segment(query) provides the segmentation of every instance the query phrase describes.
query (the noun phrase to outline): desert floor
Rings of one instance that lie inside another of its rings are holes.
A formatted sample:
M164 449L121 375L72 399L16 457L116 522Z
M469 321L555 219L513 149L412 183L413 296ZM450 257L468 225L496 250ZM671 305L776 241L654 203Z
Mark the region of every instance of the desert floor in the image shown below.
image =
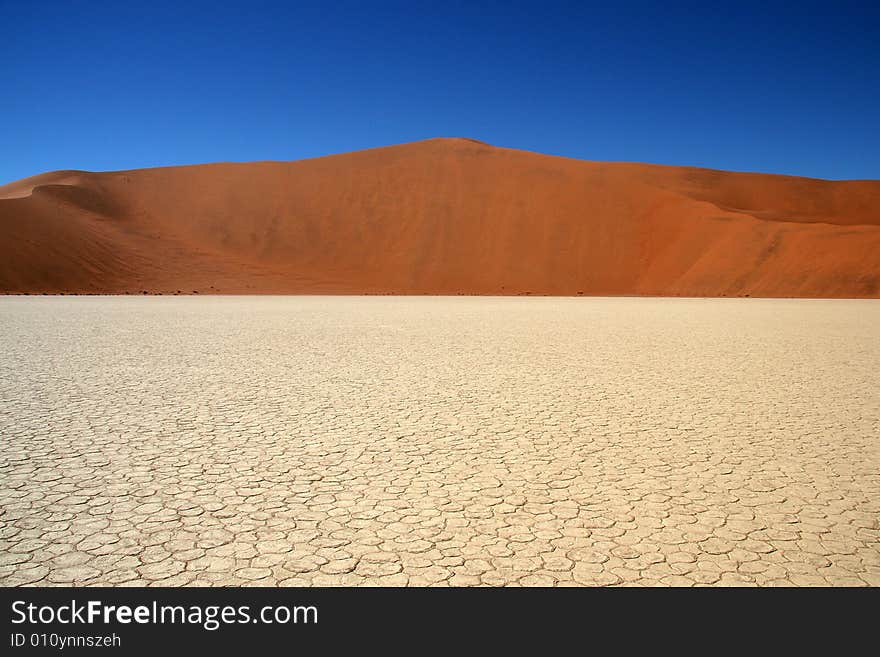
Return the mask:
M325 297L0 297L0 584L9 585L610 585L880 585L880 302L847 300Z

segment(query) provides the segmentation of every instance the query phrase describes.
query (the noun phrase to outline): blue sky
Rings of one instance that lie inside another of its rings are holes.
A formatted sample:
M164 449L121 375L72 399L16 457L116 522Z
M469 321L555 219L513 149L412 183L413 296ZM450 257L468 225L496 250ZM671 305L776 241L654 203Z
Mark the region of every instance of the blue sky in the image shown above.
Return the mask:
M53 169L107 170L217 161L291 160L440 136L467 136L499 145L585 159L637 161L823 177L880 179L880 10L877 3L715 3L463 2L149 2L0 2L0 183Z

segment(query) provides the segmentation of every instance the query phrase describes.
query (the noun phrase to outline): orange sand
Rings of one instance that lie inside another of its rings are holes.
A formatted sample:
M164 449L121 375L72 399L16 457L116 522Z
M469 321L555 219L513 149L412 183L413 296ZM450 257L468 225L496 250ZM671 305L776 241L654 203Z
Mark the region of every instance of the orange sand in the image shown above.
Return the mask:
M101 173L66 171L43 174L0 187L0 292L152 293L311 293L636 295L847 297L880 297L880 181L834 181L654 165L581 161L489 146L466 138L432 140L295 162L228 163Z

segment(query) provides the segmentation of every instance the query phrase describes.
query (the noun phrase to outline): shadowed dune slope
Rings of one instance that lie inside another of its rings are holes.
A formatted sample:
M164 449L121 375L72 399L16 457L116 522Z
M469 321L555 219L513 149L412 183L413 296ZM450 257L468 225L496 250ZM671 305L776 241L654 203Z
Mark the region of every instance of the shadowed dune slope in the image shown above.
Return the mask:
M295 162L230 163L99 173L68 171L43 174L0 187L0 292L298 293L497 294L880 297L880 181L833 181L653 165L581 161L500 148L465 139L432 140Z

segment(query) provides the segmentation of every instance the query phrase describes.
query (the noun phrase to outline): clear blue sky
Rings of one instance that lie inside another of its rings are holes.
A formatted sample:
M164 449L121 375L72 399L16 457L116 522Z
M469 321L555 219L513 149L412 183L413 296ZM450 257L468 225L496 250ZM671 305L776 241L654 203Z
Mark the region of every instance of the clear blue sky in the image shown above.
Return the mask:
M538 2L277 2L37 2L0 0L0 183L57 168L104 170L216 161L290 160L440 136L467 136L499 145L585 159L638 161L835 178L880 178L880 2L716 3Z

